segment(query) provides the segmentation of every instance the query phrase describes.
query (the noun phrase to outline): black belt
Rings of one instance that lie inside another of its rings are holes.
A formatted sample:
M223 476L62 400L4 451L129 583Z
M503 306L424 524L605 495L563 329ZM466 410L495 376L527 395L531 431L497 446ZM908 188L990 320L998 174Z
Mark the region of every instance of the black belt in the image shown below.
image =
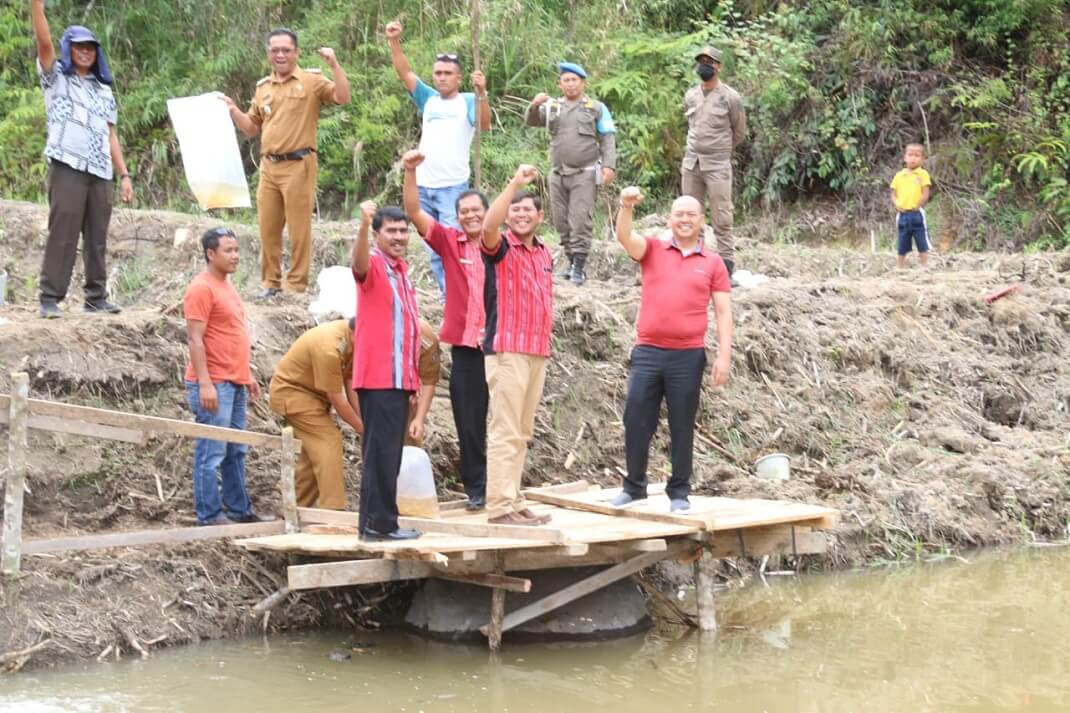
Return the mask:
M290 153L282 154L264 154L264 158L273 162L284 161L293 161L300 160L305 156L314 152L314 150L310 148L305 148Z

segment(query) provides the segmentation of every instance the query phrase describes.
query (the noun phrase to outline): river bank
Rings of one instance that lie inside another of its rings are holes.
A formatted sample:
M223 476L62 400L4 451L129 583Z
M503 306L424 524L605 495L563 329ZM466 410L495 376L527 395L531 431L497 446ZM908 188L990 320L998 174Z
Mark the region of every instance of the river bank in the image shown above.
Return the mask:
M723 392L705 394L700 410L694 487L700 494L797 500L836 507L842 515L826 556L787 566L838 568L905 560L981 546L1065 539L1070 518L1070 375L1064 357L1070 336L1070 257L1063 255L937 254L929 271L895 271L894 256L831 248L769 245L750 238L743 225L740 265L769 276L770 282L734 294L736 333L732 381ZM388 623L406 598L404 587L295 595L266 619L249 617L249 608L279 585L283 562L214 544L26 557L21 579L1 583L0 666L15 669L71 660L139 656L138 650L250 632ZM0 262L9 273L9 305L0 309L0 390L7 391L11 371L30 372L32 397L186 419L179 379L187 355L180 305L183 288L203 264L196 241L202 229L222 222L176 213L118 210L109 247L113 297L125 310L120 316L83 316L77 298L57 322L37 319L34 281L48 215L42 205L3 202ZM637 270L613 244L601 241L589 267L591 279L582 290L562 285L555 296L554 350L524 482L537 485L580 479L615 486L623 463L621 412L638 299ZM145 447L33 431L24 531L31 538L190 525L193 521L188 469L192 443L175 437L156 437ZM234 279L246 300L254 334L254 363L265 386L277 359L311 322L307 296L255 304L256 229L237 225L244 263ZM456 454L445 379L431 411L427 443L444 499L456 490ZM314 270L347 260L353 225L344 223L317 223ZM249 490L259 510L277 511L276 461L253 450L249 462ZM793 478L783 483L755 479L749 467L757 457L777 450L793 457ZM422 249L410 247L422 310L434 324L441 316ZM346 441L347 492L357 493L359 443ZM250 413L251 430L277 431L277 421L262 401ZM666 433L659 433L651 465L655 479L667 474ZM988 305L983 296L1014 282L1021 291ZM736 582L747 563L725 562L721 577Z

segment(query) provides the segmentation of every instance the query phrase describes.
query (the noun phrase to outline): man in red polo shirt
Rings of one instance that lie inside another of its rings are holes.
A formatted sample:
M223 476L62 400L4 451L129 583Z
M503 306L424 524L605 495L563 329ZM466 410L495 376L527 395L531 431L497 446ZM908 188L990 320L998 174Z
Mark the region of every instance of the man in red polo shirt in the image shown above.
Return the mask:
M719 351L710 374L714 387L721 387L728 381L731 358L732 323L729 273L721 257L703 247L703 208L694 197L683 196L674 201L669 219L670 240L638 236L633 233L633 208L642 198L639 188L631 187L622 190L616 226L617 238L629 256L641 265L642 283L637 342L632 354L624 416L627 473L622 491L611 503L620 507L646 497L649 444L656 429L662 400L666 400L671 444L671 477L666 488L672 512L683 512L690 508L688 499L692 469L694 428L706 359L705 340L711 296L714 306Z
M552 259L549 251L534 234L544 218L540 198L520 189L538 176L534 166L520 165L512 180L487 211L482 242L486 262L485 289L486 330L483 342L489 398L490 420L488 431L487 468L487 521L495 524L540 525L549 521L549 516L536 516L527 506L519 491L528 445L534 430L534 414L543 390L552 329ZM501 229L503 218L509 228L503 236Z
M362 216L358 236L352 251L352 268L358 289L357 313L355 326L352 387L357 393L364 426L362 445L362 470L358 525L362 538L368 540L404 540L419 537L421 532L397 527L397 481L407 427L410 398L419 389L418 358L420 347L420 328L415 293L407 274L407 266L403 259L408 247L408 219L399 207L387 206L377 210L374 202L361 203ZM369 226L375 234L375 248L369 245Z
M441 224L421 208L416 169L426 158L418 150L411 150L403 156L404 175L403 194L405 211L427 246L441 258L447 286L443 322L439 336L441 340L452 345L449 390L453 415L458 437L461 475L470 511L484 508L486 489L486 458L488 395L480 338L485 322L483 291L485 268L481 251L483 223L488 205L486 196L478 190L470 189L459 193L455 208L461 230Z

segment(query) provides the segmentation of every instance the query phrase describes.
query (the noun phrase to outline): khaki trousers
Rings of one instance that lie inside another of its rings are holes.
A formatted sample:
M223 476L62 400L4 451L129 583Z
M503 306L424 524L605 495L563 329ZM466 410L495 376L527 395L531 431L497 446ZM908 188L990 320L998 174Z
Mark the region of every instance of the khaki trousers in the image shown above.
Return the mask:
M586 170L570 175L562 175L555 169L550 175L551 215L554 227L560 237L560 242L567 255L587 255L591 247L593 231L593 217L597 193L597 184L595 170Z
M278 289L282 287L281 269L282 257L282 232L285 224L289 236L290 250L290 268L287 274L285 290L304 293L308 283L312 245L311 222L315 199L317 164L316 154L312 153L294 161L272 161L265 158L261 160L259 182L257 193L257 206L261 243L261 287Z
M731 160L714 162L710 170L702 170L697 164L694 169L682 168L682 194L694 197L701 203L708 200L711 216L711 221L717 242L717 251L724 260L734 260L734 240L732 235L733 219L732 187L733 177Z
M486 501L488 518L494 518L524 509L526 504L519 491L529 442L533 434L535 410L541 397L544 385L547 359L543 357L513 353L486 355L485 365L489 396L489 421L487 439L487 474Z
M347 500L345 494L342 435L329 412L309 412L294 414L285 414L286 423L293 428L294 436L302 442L302 448L296 465L295 486L298 506L340 510L347 509Z

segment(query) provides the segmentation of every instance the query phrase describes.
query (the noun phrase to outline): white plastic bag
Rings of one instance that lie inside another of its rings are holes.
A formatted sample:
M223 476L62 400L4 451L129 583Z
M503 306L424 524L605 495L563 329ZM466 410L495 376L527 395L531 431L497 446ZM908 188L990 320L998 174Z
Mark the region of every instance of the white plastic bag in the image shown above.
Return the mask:
M251 207L250 195L238 147L234 126L225 104L217 92L197 96L171 99L166 103L178 140L188 184L202 209L226 207Z
M317 299L310 304L308 309L313 315L318 323L331 314L338 314L347 319L354 317L356 312L357 292L356 284L351 268L337 265L322 269L316 279L319 292Z
M439 510L431 463L427 453L421 448L410 446L404 446L402 460L397 483L397 503L399 514L412 517L438 518Z

